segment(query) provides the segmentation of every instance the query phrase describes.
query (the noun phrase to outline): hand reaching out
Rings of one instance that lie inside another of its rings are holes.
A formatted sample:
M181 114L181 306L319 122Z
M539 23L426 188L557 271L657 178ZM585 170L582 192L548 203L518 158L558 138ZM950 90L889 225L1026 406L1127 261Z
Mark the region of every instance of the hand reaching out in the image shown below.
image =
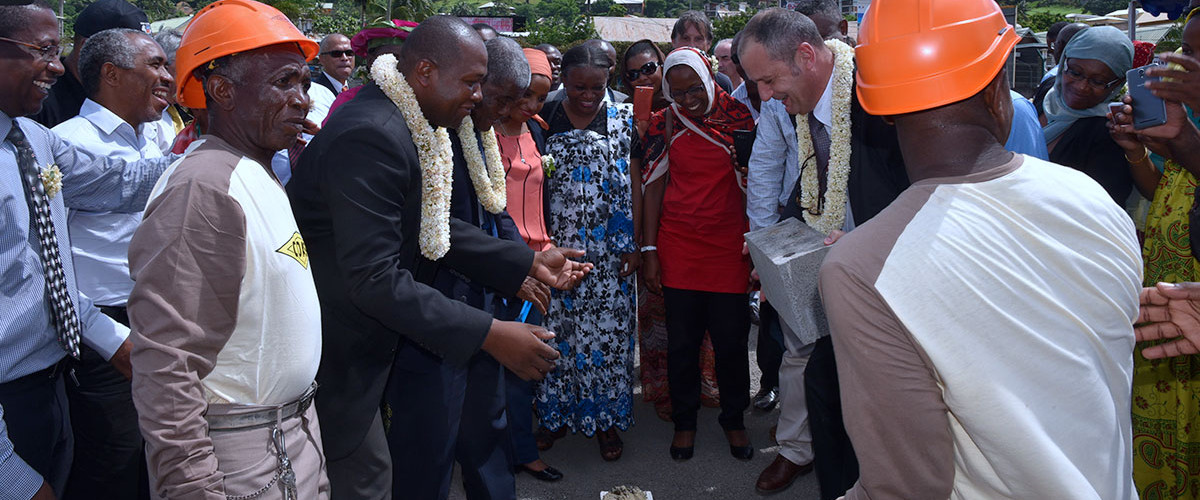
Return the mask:
M504 366L524 380L541 380L546 373L554 368L553 360L559 358L559 352L542 341L554 339L554 334L543 327L514 322L494 320L492 326L484 340L482 348Z
M586 253L582 250L557 247L552 247L547 250L535 253L533 264L528 275L558 290L571 290L590 272L594 264L580 262L570 259L583 257Z
M1140 297L1141 308L1136 323L1135 332L1137 341L1176 340L1145 348L1142 353L1147 359L1153 359L1195 354L1200 353L1200 283L1183 283L1179 284L1159 283L1154 287L1143 288Z
M517 293L517 297L521 299L529 302L543 314L546 313L550 298L550 290L547 285L531 277L526 277L523 283Z

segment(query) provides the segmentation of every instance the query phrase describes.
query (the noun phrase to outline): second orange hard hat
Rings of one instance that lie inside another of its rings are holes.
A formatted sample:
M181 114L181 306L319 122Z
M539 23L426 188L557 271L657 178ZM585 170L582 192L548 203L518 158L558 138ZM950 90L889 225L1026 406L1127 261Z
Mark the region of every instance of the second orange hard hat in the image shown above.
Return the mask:
M177 101L186 107L197 109L206 107L202 83L194 75L195 70L221 57L283 43L296 43L298 50L307 61L316 57L319 51L318 44L304 36L285 15L273 7L253 0L220 0L202 8L189 23L183 34L176 57Z
M860 27L858 45L856 49L858 97L864 110L875 115L894 115L930 109L969 98L987 86L1007 61L1012 49L1020 38L1006 21L995 0L875 0L870 6Z

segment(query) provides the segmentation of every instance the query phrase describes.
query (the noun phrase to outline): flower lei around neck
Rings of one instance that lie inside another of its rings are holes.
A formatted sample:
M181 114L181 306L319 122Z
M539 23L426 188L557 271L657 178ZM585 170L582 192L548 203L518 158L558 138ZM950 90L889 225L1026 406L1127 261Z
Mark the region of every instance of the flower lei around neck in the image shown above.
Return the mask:
M827 40L825 45L834 53L834 69L832 75L832 130L830 134L830 156L828 161L827 186L823 202L818 200L819 192L818 166L814 156L814 149L807 114L799 114L796 118L796 129L799 157L802 161L800 205L803 210L804 221L811 227L826 234L844 226L846 214L847 188L851 150L851 92L854 81L854 49L837 40ZM814 161L807 161L811 156Z
M472 182L480 202L488 212L496 214L505 209L507 198L506 177L494 129L490 128L481 133L484 153L480 153L479 141L476 140L475 127L472 118L468 115L459 126L458 133Z
M377 58L371 68L371 77L402 113L418 152L422 178L422 200L419 237L421 254L431 260L438 260L448 252L450 246L449 235L449 224L451 189L453 169L453 155L448 133L444 127L433 128L425 118L413 91L397 68L395 55L383 54Z

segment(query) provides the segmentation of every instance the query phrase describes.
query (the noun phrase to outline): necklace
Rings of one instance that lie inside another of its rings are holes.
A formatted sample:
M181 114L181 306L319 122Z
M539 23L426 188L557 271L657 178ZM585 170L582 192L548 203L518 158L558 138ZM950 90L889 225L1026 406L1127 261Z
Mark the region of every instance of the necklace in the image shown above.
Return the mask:
M468 115L459 126L458 132L470 176L480 202L488 212L496 214L504 210L507 201L506 178L495 132L491 128L481 133L482 139L483 153L480 152L480 141L476 139L475 128L472 118Z
M444 127L433 128L425 118L413 91L397 68L395 55L383 54L377 58L371 68L371 77L401 112L409 129L418 152L422 179L421 213L419 235L419 242L422 255L431 260L438 260L448 252L450 246L449 227L450 200L453 169L453 155L448 133Z
M805 222L811 227L827 234L844 226L846 214L847 186L851 148L851 128L850 109L851 91L854 80L854 49L837 40L826 40L826 45L834 54L832 109L832 130L830 136L830 156L828 161L827 186L823 201L818 199L820 189L816 161L810 162L805 160L801 173L801 185L800 204ZM796 116L796 131L800 159L806 159L815 156L807 113Z

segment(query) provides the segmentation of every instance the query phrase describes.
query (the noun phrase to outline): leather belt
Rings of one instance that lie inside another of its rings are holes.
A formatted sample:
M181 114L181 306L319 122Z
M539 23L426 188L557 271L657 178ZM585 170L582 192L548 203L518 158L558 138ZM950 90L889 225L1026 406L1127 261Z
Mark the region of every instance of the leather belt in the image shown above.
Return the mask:
M314 382L306 392L299 399L278 406L265 408L261 410L248 413L233 415L205 415L210 431L225 431L274 426L280 422L303 414L310 407L318 385Z

